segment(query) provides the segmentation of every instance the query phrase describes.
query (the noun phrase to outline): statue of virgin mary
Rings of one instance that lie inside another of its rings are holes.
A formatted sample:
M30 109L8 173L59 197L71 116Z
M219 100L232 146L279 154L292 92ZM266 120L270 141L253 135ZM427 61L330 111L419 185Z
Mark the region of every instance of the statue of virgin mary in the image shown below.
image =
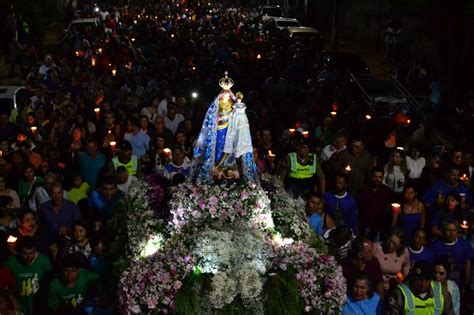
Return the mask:
M256 167L253 158L253 150L248 121L245 111L245 105L242 101L242 96L239 92L235 96L231 90L234 84L233 80L229 78L226 71L225 77L220 80L219 84L222 90L209 107L206 113L200 133L195 143L192 173L192 177L194 181L202 182L211 184L221 174L226 174L223 176L235 176L235 178L242 178L249 182L258 182Z

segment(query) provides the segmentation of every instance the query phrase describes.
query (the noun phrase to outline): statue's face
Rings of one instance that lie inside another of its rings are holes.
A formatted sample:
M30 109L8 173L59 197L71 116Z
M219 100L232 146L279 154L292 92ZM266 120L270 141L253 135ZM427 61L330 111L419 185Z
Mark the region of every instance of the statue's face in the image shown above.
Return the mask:
M222 112L226 112L231 110L232 108L232 99L229 92L225 92L220 95L218 101L219 111Z

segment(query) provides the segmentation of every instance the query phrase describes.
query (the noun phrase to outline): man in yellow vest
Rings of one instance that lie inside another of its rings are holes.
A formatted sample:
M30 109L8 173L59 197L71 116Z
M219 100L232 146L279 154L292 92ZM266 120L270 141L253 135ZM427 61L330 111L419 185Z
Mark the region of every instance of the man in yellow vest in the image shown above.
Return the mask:
M325 192L325 177L317 158L315 154L310 152L308 141L305 138L301 137L297 139L296 152L290 153L282 164L280 171L280 177L284 179L286 188L293 193L296 198L306 191L312 191L321 193L321 194Z
M409 281L399 285L388 300L386 312L387 315L455 315L450 294L446 288L442 286L440 282L434 280L434 269L433 265L425 261L418 261L414 266L410 274Z
M140 160L136 156L132 154L132 147L129 141L124 140L121 145L119 153L112 159L110 163L109 168L110 173L114 174L118 167L124 166L128 172L129 175L134 176L138 178L141 176L141 167Z

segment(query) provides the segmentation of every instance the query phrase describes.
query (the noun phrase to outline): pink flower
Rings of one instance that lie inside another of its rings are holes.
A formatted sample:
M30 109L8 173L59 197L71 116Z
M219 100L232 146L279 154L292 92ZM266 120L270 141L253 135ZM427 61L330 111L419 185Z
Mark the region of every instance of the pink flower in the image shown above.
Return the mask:
M210 214L213 216L217 213L217 209L214 207L210 207L209 210Z
M215 206L218 202L218 198L215 196L211 196L209 199L209 203L211 206Z
M242 216L245 216L247 213L248 212L244 209L243 208L240 212L241 217Z
M193 211L193 217L196 219L200 219L202 217L201 212L197 211Z
M200 208L203 209L206 207L206 203L203 201L201 199L198 203Z
M220 195L221 195L221 197L225 198L229 195L228 194L226 191L222 191Z
M179 290L182 285L182 284L178 279L174 284L174 288L175 290Z
M248 199L249 195L248 192L244 191L241 193L241 199L244 200Z
M155 309L157 305L157 301L155 299L151 298L149 300L148 298L147 304L149 309Z

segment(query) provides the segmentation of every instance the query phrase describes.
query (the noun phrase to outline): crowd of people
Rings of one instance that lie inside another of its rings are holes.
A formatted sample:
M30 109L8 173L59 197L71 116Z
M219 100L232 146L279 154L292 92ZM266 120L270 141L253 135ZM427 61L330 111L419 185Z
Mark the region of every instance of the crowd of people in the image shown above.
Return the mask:
M254 146L253 154L258 173L275 175L294 197L306 199L308 222L316 234L327 240L341 264L348 283L348 298L342 314L416 314L415 308L435 309L441 314L459 314L466 311L474 284L471 280L474 215L471 180L473 173L472 148L454 147L437 142L430 118L418 122L420 127L396 122L376 123L377 117L368 116L362 104L349 98L343 78L345 74L319 59L320 39L293 38L270 23L261 22L257 9L212 3L158 1L141 7L97 6L71 1L66 8L67 23L76 17L97 16L100 27L71 28L53 53L23 69L22 82L31 94L18 98L15 109L0 108L0 222L1 238L0 277L0 312L31 314L112 314L116 312L115 282L108 253L107 223L133 183L148 175L163 177L172 186L190 178L194 143L207 108L219 91L217 83L226 70L235 82L234 88L243 92ZM19 38L13 30L11 42L18 43Z

